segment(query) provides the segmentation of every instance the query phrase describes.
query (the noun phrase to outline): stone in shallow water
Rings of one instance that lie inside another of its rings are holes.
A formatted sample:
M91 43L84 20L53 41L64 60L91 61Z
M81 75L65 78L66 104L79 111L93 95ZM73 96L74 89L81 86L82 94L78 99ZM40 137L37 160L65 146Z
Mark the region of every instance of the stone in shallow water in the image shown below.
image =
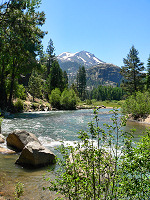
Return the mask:
M15 131L9 134L6 140L7 142L7 146L9 146L18 151L22 151L25 146L30 142L35 141L40 144L40 143L37 137L32 133L30 133L24 130L15 130Z
M56 156L48 149L42 146L42 145L35 141L31 142L29 142L23 149L19 158L17 159L16 164L18 164L25 167L38 167L45 166L50 164L54 164L56 161Z

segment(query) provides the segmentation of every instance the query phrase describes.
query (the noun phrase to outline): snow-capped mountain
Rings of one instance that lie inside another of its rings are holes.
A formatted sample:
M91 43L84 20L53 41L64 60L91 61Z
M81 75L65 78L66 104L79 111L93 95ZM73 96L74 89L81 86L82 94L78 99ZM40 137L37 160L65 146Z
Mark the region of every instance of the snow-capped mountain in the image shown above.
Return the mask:
M106 63L102 61L96 57L95 56L95 55L90 53L90 52L85 51L81 51L76 53L71 53L65 52L57 56L58 61L62 62L66 62L70 61L71 62L75 62L86 67L86 68L90 68L89 67L103 63Z
M79 69L79 67L84 66L86 69L87 80L87 84L88 88L90 88L95 87L101 84L102 85L113 85L120 84L121 77L120 72L120 68L112 64L104 62L96 57L95 56L95 55L86 51L82 51L75 53L71 53L65 52L57 56L58 61L62 70L67 72L69 80L69 84L75 82L77 72Z

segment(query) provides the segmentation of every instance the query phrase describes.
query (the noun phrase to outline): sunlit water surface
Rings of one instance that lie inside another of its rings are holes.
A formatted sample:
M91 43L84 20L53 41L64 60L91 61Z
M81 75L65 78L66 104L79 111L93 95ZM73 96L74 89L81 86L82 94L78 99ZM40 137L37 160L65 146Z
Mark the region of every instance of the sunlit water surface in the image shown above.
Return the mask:
M61 143L62 140L66 145L69 144L73 145L75 141L78 141L78 133L81 129L86 131L88 128L88 122L93 121L93 110L78 110L74 111L58 111L40 112L24 113L12 115L8 118L3 120L2 127L2 133L6 136L13 131L17 129L26 130L35 134L43 145L51 150L56 154L57 154L55 147L58 147ZM30 199L30 200L34 199L38 200L43 199L53 199L49 192L43 192L42 187L48 185L43 179L43 175L46 171L47 168L38 169L34 170L28 170L18 166L14 164L16 159L18 158L18 155L6 155L0 154L0 170L10 176L14 181L18 179L18 180L22 181L25 185L25 195L24 199ZM134 141L138 141L144 130L149 127L149 125L132 122L128 122L124 130L129 130L133 127L137 129L134 135ZM112 122L110 119L112 115L110 111L112 109L100 109L98 114L99 118L99 126L103 127L103 123L111 124ZM51 172L49 174L50 177L54 178ZM52 166L54 169L58 165Z

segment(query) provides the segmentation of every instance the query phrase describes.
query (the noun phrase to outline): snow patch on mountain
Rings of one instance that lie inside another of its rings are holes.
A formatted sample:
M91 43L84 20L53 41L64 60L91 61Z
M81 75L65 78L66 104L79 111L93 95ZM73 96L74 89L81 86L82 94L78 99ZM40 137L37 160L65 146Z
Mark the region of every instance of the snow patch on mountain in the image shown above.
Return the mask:
M85 51L81 51L79 52L73 53L65 52L59 55L58 55L57 59L59 60L57 61L65 62L69 61L73 62L77 62L79 64L83 65L88 68L89 67L94 66L92 65L97 65L101 63L106 63L102 61L96 57L95 56L95 55L90 53L90 52Z
M61 60L66 60L66 61L71 59L71 57L72 57L77 53L73 53L65 52L61 54L57 57Z

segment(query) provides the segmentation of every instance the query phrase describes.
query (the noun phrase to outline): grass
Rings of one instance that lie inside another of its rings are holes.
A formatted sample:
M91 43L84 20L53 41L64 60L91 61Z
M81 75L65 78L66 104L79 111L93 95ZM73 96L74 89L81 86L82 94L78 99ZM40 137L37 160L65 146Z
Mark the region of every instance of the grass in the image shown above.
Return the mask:
M89 101L83 101L78 103L78 106L83 107L87 106L88 104L88 107L94 108L92 107L102 106L102 105L106 107L117 107L117 108L121 107L121 106L124 102L124 100L116 101L117 100L108 101L110 100L102 101L97 101L93 99L93 101L92 99L89 105Z

